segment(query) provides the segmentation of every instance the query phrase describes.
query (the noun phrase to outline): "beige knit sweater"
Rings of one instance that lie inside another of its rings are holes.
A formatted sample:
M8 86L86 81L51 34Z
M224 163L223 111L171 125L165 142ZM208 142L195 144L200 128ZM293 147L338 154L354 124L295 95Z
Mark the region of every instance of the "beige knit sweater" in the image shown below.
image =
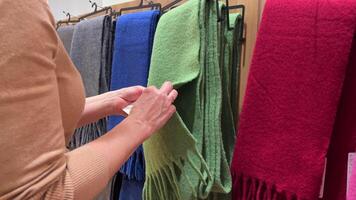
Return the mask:
M75 128L83 110L85 98L81 77L71 61L56 33L54 20L51 14L46 0L0 0L0 199L93 199L105 186L109 180L108 166L103 156L88 147L83 147L71 152L67 151L65 147Z

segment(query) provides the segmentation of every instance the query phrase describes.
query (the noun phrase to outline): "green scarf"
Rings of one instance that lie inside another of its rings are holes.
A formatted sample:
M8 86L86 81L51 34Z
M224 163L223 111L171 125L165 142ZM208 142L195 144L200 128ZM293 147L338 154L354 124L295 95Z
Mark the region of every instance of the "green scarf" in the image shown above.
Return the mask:
M239 89L240 56L241 48L242 43L239 40L241 23L242 23L240 14L230 14L230 27L235 28L232 30L228 30L226 23L226 21L222 21L219 25L219 37L220 39L219 44L220 56L219 54L222 82L222 107L221 122L222 140L227 160L230 165L231 163L231 159L233 154L235 141L235 125L237 121L237 110ZM218 192L212 192L207 199L212 200L231 200L231 194L227 194ZM224 35L221 38L220 35Z
M168 123L144 144L144 150L146 162L146 180L144 188L144 199L151 200L197 199L214 198L222 195L227 198L231 188L231 181L229 165L231 160L235 137L235 131L228 91L229 87L223 87L226 82L222 80L223 74L228 73L222 69L230 67L230 56L224 56L226 50L220 51L221 47L231 48L231 44L222 46L221 42L226 43L229 38L221 41L218 36L222 25L218 26L217 19L217 10L214 1L198 0L192 0L172 10L161 17L156 31L150 68L148 84L158 86L162 85L164 81L170 80L178 91L179 95L175 103L177 112ZM222 60L228 60L225 64ZM224 59L220 59L223 55Z

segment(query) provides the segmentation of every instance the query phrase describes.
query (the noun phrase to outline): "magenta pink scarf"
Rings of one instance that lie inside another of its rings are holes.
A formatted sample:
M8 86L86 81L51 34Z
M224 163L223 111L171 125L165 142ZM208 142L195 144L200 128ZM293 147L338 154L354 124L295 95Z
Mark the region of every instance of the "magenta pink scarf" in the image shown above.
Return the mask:
M342 92L345 76L348 66L356 22L356 0L267 0L256 44L250 71L245 99L240 119L236 146L232 165L233 187L233 200L305 199L310 200L318 199L324 168L326 155L330 144L339 132L334 126L341 96L345 99L348 92ZM335 175L335 180L343 179L343 171ZM339 165L346 167L345 160L341 159ZM331 179L327 176L326 185L330 184ZM342 150L337 152L343 155L347 150ZM355 136L356 132L344 134ZM340 200L337 198L330 198L328 200ZM335 162L334 158L330 158L331 163ZM344 190L344 188L335 188L335 190ZM355 84L352 91L356 91Z

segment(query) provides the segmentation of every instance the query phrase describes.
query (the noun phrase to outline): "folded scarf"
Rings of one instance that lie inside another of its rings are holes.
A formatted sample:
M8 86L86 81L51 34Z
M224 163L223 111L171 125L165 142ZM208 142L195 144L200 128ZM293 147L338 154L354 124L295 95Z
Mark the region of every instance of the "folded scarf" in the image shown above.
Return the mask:
M71 47L73 35L74 30L74 26L72 25L66 25L68 26L63 26L58 28L57 32L60 38L63 43L66 50L69 55L70 53Z
M223 40L219 42L222 50L220 58L220 66L222 66L222 99L222 107L221 122L223 141L225 149L227 156L228 163L231 164L231 160L234 148L235 140L235 131L235 124L237 120L237 108L239 96L239 79L241 48L242 44L240 36L242 19L240 14L230 14L230 26L234 28L233 30L228 30L227 27L226 21L223 21L221 27L221 34L225 36L220 38Z
M148 140L144 144L144 151L146 163L146 180L143 193L144 199L171 199L181 199L185 200L207 198L229 198L227 194L231 189L231 179L229 171L229 161L231 157L228 153L233 141L223 141L223 137L234 138L234 132L231 112L222 112L222 105L226 105L227 98L223 97L226 88L222 86L222 68L228 64L221 66L220 59L221 53L226 51L219 51L220 44L218 38L217 9L214 1L191 0L163 15L158 23L153 50L148 84L159 87L165 80L170 80L178 91L179 95L175 102L177 113L169 120L167 124ZM223 113L230 113L229 121L221 122ZM221 123L232 124L226 131Z
M267 0L256 43L255 50L249 74L247 89L240 120L232 167L233 183L233 199L237 200L304 199L318 199L327 152L343 84L356 23L355 18L356 1L340 0L325 1L303 0Z
M111 66L110 54L112 53L111 46L112 41L111 18L107 16L102 16L79 22L75 27L73 35L72 47L71 48L70 55L74 63L82 77L87 97L94 96L108 91L108 79ZM70 148L73 149L85 144L103 135L106 131L106 119L102 119L96 122L77 129L70 143Z
M241 28L244 22L242 20L241 15L231 14L230 15L231 24L234 28L232 41L233 41L231 53L231 61L230 74L231 78L230 89L229 88L230 94L230 98L234 122L236 125L238 118L238 113L240 94L240 82L241 62L241 58L243 39L242 37L243 31ZM235 20L231 20L232 19L237 19Z
M147 86L147 81L152 49L154 35L159 15L159 11L147 11L121 15L117 21L116 27L115 44L113 64L112 69L111 86L110 90L115 90L127 87L139 85L143 86ZM140 146L122 167L120 171L130 179L140 180L144 180L145 174L144 158L142 146ZM113 116L109 118L108 127L110 129L114 127L123 120L123 117L117 116ZM124 192L122 195L126 195Z
M356 158L354 157L353 161L352 168L349 185L347 196L347 200L356 200Z
M355 93L356 84L356 34L354 39L348 67L347 68L342 94L336 117L333 134L331 138L331 143L328 151L324 195L324 200L335 199L345 199L346 195L347 176L348 166L348 154L356 151L356 91ZM351 190L356 190L356 186L355 188L350 187ZM356 19L356 12L355 17Z
M230 14L230 26L235 28L232 30L228 30L227 27L226 21L222 21L219 25L220 33L222 37L218 36L221 39L219 44L220 50L220 56L219 54L221 72L222 84L222 97L221 120L221 125L222 141L228 164L230 165L233 153L235 141L235 123L237 119L236 111L238 103L238 93L239 71L239 67L241 48L242 44L240 40L241 22L242 24L241 15L239 14ZM219 192L215 192L212 190L207 199L216 200L231 200L231 194L229 193L227 194ZM219 10L224 12L226 10Z

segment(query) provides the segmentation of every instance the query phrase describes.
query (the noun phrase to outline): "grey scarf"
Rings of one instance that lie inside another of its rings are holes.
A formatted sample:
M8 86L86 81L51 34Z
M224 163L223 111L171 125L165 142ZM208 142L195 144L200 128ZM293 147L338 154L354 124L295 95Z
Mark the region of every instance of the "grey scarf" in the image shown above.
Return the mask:
M109 79L111 70L112 50L112 25L111 18L107 16L100 16L92 19L79 22L74 29L73 37L70 54L71 58L82 76L86 92L86 97L94 96L109 91ZM97 138L106 133L107 130L106 125L106 117L96 122L77 129L69 145L70 150L85 144Z
M59 36L63 43L65 48L69 55L70 53L71 47L73 35L74 30L74 26L73 25L69 25L67 26L59 27L57 31Z

